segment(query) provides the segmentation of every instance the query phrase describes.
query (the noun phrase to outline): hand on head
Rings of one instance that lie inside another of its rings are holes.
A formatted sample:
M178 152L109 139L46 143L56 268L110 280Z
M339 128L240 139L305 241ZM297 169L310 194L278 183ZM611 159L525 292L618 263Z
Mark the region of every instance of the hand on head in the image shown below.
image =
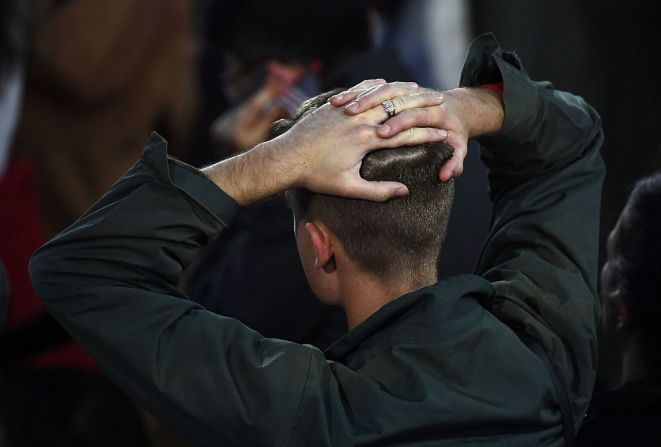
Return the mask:
M463 161L467 153L467 142L470 135L468 125L459 112L455 103L457 99L452 93L446 94L423 88L412 82L397 82L389 83L381 82L366 88L354 88L333 96L329 102L336 107L344 106L346 113L350 115L356 115L380 106L385 101L390 99L395 107L395 114L377 128L377 134L383 138L391 138L401 133L417 127L436 128L444 132L445 138L440 140L454 149L453 158L444 165L438 176L442 181L446 181L453 177L458 177L463 171Z
M409 194L405 184L389 181L367 181L359 175L363 159L370 151L435 142L443 142L454 149L453 158L442 167L439 177L443 182L462 173L468 138L498 131L502 127L504 112L501 95L490 90L478 88L462 88L441 93L421 88L415 83L389 83L378 79L365 81L346 91L331 98L328 103L300 117L288 131L274 139L261 144L241 155L224 161L203 170L214 181L241 204L249 204L294 187L304 187L314 192L351 198L381 201ZM381 103L387 100L392 101L395 109L394 117Z
M412 126L392 134L385 138L379 135L380 125L388 119L388 114L378 102L378 107L367 108L361 113L347 115L342 109L326 104L303 117L287 132L280 137L291 142L289 146L298 148L296 156L305 167L296 186L302 186L314 192L347 197L380 201L399 196L406 195L408 191L405 185L395 182L369 182L360 177L360 169L363 157L370 152L379 149L421 144L436 141L444 141L447 137L447 132L434 127ZM427 107L440 104L442 99L438 93L424 92L402 101L399 106L404 110L417 107ZM347 94L354 94L368 91L383 84L384 80L369 80L361 83L349 90Z

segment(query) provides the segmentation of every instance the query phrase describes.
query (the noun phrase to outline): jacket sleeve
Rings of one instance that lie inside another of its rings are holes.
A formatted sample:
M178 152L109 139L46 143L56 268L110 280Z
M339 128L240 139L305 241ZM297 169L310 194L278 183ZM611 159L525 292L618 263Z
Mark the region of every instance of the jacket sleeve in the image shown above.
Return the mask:
M566 380L576 423L580 424L593 388L597 366L596 327L599 305L597 291L598 245L601 187L604 175L603 162L599 152L603 139L600 117L582 98L557 90L549 82L533 82L527 77L514 54L502 52L492 34L479 37L473 45L462 75L462 85L471 86L503 81L505 118L502 130L496 135L481 140L481 156L488 169L490 192L493 203L493 214L489 232L476 271L494 285L496 292L491 311L508 324L520 326L539 339Z
M31 279L47 308L118 384L142 405L169 424L205 445L281 445L291 429L311 363L325 365L322 353L315 348L263 337L235 320L211 313L185 298L177 288L180 273L201 246L216 237L233 216L238 207L234 201L196 170L166 156L165 142L154 134L140 161L129 171L80 219L36 252L30 263Z

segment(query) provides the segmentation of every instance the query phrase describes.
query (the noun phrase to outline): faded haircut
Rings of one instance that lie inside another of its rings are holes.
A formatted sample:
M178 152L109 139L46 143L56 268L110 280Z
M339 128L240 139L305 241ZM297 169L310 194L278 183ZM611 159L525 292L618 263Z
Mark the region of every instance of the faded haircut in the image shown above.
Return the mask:
M343 244L347 253L363 270L380 278L407 279L412 280L435 273L446 232L454 195L454 180L443 183L439 179L440 168L452 157L453 149L439 142L419 145L377 150L369 153L363 160L360 173L364 179L372 181L395 181L406 184L410 195L381 202L353 199L315 193L303 188L297 188L286 191L285 196L297 222L318 220L328 226ZM274 134L278 135L288 130L295 123L325 103L328 98L341 90L334 90L314 97L303 103L292 120L280 120L274 124Z

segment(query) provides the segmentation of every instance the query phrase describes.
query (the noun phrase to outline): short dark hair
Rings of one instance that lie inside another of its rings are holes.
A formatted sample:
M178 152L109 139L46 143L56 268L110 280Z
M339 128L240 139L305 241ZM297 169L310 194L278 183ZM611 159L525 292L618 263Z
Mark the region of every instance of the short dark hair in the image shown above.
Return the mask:
M644 360L648 363L648 366L661 367L661 355L658 347L661 342L661 329L658 323L661 316L661 171L637 181L632 191L619 223L619 231L615 240L609 261L613 274L611 280L618 289L618 293L631 311L635 326L642 334Z
M397 181L407 185L410 192L408 196L377 202L345 198L315 193L303 188L288 190L285 195L297 221L318 219L329 227L342 242L349 256L366 271L381 277L410 278L435 272L445 236L454 194L454 181L441 182L438 176L441 168L452 156L453 150L448 146L437 142L419 145L372 151L364 158L360 172L363 178L373 181ZM310 99L303 104L293 120L280 120L273 129L276 134L282 133L291 127L294 123L325 103L327 99L340 90L333 90Z

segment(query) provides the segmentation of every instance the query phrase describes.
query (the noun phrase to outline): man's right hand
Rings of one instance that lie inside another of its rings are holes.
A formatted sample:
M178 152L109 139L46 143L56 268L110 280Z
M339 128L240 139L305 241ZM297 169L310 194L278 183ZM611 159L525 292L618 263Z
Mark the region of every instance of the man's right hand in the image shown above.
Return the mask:
M397 114L378 127L377 134L384 138L390 138L407 129L418 127L433 127L447 131L447 137L442 141L454 149L454 154L451 160L446 163L439 174L441 180L446 181L463 173L463 161L467 153L467 139L497 132L501 129L504 117L502 95L489 89L477 88L459 88L436 94L442 95L442 104L412 108L406 104L418 95L427 94L432 90L422 88L413 83L394 82L377 85L366 89L341 92L330 99L330 103L337 107L344 106L345 113L352 115L363 113L367 110L381 106L382 101L390 100L394 103Z

